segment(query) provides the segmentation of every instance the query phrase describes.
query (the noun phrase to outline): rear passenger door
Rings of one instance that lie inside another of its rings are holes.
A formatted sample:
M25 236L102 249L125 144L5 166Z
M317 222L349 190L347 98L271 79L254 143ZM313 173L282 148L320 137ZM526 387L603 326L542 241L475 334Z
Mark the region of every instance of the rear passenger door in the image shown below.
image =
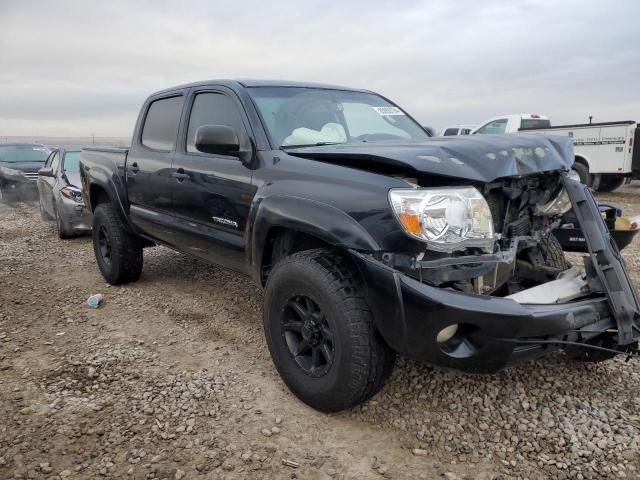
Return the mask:
M193 89L190 95L173 166L176 177L173 182L173 213L176 217L176 224L180 231L180 248L187 252L240 272L247 272L245 252L246 244L245 234L249 209L256 190L251 183L251 155L242 161L238 157L200 152L195 148L195 132L201 125L223 125L231 127L236 131L240 142L240 150L251 152L250 129L243 108L234 93L224 88Z
M144 113L137 130L137 138L133 138L126 162L126 182L128 199L130 203L130 217L133 223L149 236L162 242L174 245L175 237L171 232L172 219L171 212L172 201L171 197L172 179L171 165L175 151L180 120L184 103L185 91L176 91L160 96L152 97L143 108Z

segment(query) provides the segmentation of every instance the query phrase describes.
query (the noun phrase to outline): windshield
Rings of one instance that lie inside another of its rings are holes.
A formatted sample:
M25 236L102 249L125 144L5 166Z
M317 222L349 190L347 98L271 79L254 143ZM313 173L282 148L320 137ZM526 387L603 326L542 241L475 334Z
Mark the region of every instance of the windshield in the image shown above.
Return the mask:
M280 148L315 145L402 140L429 139L428 134L414 121L395 105L374 94L362 92L298 87L256 87L249 90L273 144Z
M80 152L78 151L72 151L70 152L66 152L64 159L62 168L66 171L73 172L79 172Z
M37 162L44 163L49 155L50 151L49 149L43 146L35 145L0 145L0 162L15 163Z

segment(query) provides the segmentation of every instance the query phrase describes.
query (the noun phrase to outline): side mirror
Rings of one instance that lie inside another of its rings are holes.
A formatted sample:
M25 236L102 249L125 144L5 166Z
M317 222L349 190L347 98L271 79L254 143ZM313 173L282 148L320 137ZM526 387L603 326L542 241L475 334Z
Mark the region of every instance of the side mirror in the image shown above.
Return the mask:
M435 131L432 127L427 126L423 126L423 128L428 135L432 137L436 136Z
M55 176L52 168L50 167L44 168L44 167L40 169L39 168L38 175L46 177L53 177Z
M222 125L202 125L196 130L195 139L195 146L197 150L204 153L239 156L240 147L238 135L234 129L230 127Z

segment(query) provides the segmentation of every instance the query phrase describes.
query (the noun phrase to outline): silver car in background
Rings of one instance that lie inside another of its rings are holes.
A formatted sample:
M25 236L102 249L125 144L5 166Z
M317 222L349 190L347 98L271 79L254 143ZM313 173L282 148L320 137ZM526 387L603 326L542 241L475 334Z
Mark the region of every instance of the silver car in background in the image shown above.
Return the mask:
M43 220L55 220L58 236L62 239L69 238L91 230L92 219L91 214L85 206L80 185L79 166L80 150L68 150L60 148L52 150L43 168L38 171L38 179L37 184L39 197L40 209Z

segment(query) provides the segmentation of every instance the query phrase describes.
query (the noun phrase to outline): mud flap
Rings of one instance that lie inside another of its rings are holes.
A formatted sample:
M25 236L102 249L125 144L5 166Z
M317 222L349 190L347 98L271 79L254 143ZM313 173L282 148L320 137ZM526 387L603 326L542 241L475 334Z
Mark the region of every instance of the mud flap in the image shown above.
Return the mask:
M616 244L611 237L608 229L598 209L597 204L591 192L587 186L565 176L564 183L574 211L585 238L587 248L592 258L585 260L587 271L593 270L602 289L606 293L612 316L617 324L619 345L628 345L637 341L640 333L640 303L632 283L626 272L625 263Z

